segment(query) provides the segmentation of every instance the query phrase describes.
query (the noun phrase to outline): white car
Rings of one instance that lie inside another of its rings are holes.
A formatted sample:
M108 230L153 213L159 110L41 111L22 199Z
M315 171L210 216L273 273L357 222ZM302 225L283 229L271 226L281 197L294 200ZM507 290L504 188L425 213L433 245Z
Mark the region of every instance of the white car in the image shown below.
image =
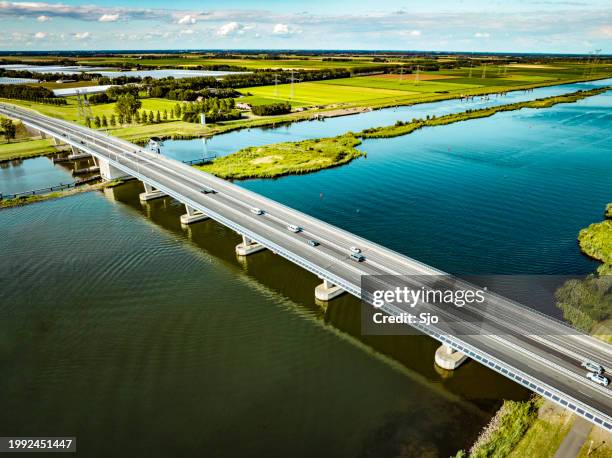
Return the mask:
M296 225L288 225L286 229L294 233L298 233L302 231L302 228Z
M255 208L251 208L251 212L257 215L262 215L264 213L262 209L254 207Z
M361 253L361 249L357 247L353 246L351 246L350 249L351 252L354 253Z
M600 375L604 373L604 368L600 365L594 362L590 361L585 361L580 365L591 372L592 372Z
M602 375L591 372L588 372L586 375L587 378L592 381L599 384L604 386L608 386L609 382L608 378Z

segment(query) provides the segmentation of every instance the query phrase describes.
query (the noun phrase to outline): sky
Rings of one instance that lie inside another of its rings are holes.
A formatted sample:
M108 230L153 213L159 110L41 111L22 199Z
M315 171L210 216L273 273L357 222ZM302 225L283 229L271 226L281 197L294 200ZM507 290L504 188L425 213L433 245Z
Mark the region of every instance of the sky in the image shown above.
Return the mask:
M612 54L612 0L565 1L469 0L398 1L394 0L309 0L305 1L277 0L198 0L81 0L15 2L0 0L0 51L27 50L37 51L60 50L232 49L342 49L569 53L589 53L599 49L604 54Z

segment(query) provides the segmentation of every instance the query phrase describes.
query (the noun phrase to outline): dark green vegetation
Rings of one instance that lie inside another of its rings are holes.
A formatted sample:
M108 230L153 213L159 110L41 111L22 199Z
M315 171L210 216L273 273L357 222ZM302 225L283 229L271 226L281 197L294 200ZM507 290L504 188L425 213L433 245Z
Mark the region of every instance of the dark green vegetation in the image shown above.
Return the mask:
M8 143L16 137L17 128L16 127L12 120L3 117L0 121L0 126L2 134L5 138Z
M488 425L483 431L468 453L462 450L455 455L455 458L468 458L503 457L508 456L520 441L527 430L534 422L537 418L537 413L542 401L540 398L535 397L528 401L520 402L506 400Z
M201 101L185 104L181 108L179 105L179 115L182 110L182 120L187 122L196 123L200 123L200 114L204 114L206 118L206 122L217 122L238 119L241 117L240 111L236 110L234 99L230 98L223 99L209 98Z
M29 85L13 84L0 84L0 98L5 98L23 100L34 101L40 103L45 103L57 105L65 105L66 103L65 99L55 97L54 92L43 87Z
M610 89L610 87L606 87L589 90L576 92L559 96L554 96L536 100L516 103L475 110L468 110L464 112L437 117L433 116L425 119L414 119L408 122L398 121L395 125L391 126L379 127L366 129L356 135L362 138L389 138L408 134L418 129L425 127L444 125L467 120L492 116L498 112L511 111L526 108L547 108L559 103L571 103L585 98L603 93Z
M605 212L606 220L599 223L594 223L579 232L578 239L580 248L584 254L603 263L595 273L582 280L568 280L556 293L557 305L563 312L563 316L578 329L588 333L593 332L598 325L612 318L612 216L611 212L612 204L608 204ZM601 334L605 340L610 338L601 332Z
M283 103L278 103L262 105L256 105L252 107L253 114L260 116L271 115L288 114L291 110L291 104L285 102Z
M612 275L595 275L593 274L582 280L573 279L568 281L556 291L555 296L557 300L557 305L563 312L563 316L567 320L575 327L583 332L590 333L598 323L606 321L612 317Z
M296 142L290 142L268 145L260 147L249 147L230 155L216 159L212 164L197 167L202 170L227 179L270 178L293 174L303 174L345 164L365 154L355 148L361 143L359 139L349 134L336 137Z

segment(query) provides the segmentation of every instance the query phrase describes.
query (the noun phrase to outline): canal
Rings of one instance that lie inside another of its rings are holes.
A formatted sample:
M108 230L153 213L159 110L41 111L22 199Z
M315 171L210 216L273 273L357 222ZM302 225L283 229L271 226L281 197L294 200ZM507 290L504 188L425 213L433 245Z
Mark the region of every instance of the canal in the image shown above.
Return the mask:
M525 399L530 393L472 361L453 374L440 371L432 364L436 343L422 336L361 336L357 301L345 295L323 308L314 302L315 277L267 251L239 261L233 252L238 236L210 220L182 229L177 218L185 210L170 199L139 203L140 184L131 181L124 186L0 212L0 286L4 292L0 304L0 408L11 415L0 416L0 429L7 435L77 435L78 449L89 456L250 455L333 456L448 456L470 445L504 398ZM461 274L478 273L587 274L595 265L579 254L575 239L579 229L599 219L612 190L612 94L607 93L575 103L539 110L500 113L493 117L423 130L395 139L365 141L361 146L369 155L348 165L309 175L240 182L246 187L449 272ZM207 147L223 153L225 141L239 149L249 134L254 145L362 129L358 116L301 124L269 130L253 129L212 138ZM201 142L166 143L166 152L188 160L200 153ZM396 118L370 121L370 125L391 124Z

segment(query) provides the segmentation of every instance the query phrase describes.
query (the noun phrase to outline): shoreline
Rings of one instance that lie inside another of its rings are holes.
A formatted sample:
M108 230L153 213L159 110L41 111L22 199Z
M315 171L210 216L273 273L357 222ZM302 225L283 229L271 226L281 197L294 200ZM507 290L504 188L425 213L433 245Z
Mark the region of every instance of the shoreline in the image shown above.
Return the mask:
M209 169L214 167L216 161L232 163L238 154L244 155L249 151L267 149L273 150L267 157L275 157L273 149L279 149L286 145L297 147L307 144L318 144L323 143L323 148L337 147L331 143L346 141L348 137L355 139L380 139L408 135L421 128L446 125L495 115L497 112L517 111L524 108L545 109L563 103L574 103L585 98L601 94L612 89L612 86L602 87L522 102L518 102L475 110L470 110L428 119L420 119L413 122L394 124L396 125L369 128L353 134L348 132L334 137L325 137L316 139L293 142L284 142L246 148L217 159L207 166L193 166L199 169L211 173ZM354 148L360 145L362 141L358 140L352 144L351 148L357 150L358 154L352 151L347 155L336 155L336 160L325 164L319 163L314 167L292 170L282 169L271 173L269 168L246 174L234 166L235 173L225 171L216 176L229 180L266 179L273 179L285 176L312 173L345 165L362 156L367 156L367 152ZM74 189L55 193L53 197L43 198L44 194L21 200L17 205L6 200L0 202L0 208L8 208L71 195L69 191L77 192ZM56 154L52 152L24 158L31 158ZM96 185L83 185L78 192L86 192L89 189L80 190L88 186ZM611 204L607 211L612 212ZM322 153L330 152L318 149Z
M108 182L100 182L92 184L86 184L61 191L56 191L49 193L26 196L10 199L0 200L0 211L7 209L25 206L42 202L64 198L84 193L118 186L126 182L128 180L115 180Z
M283 115L230 121L226 124L216 124L203 127L196 124L188 123L182 128L173 124L181 121L162 122L161 124L142 124L108 129L109 133L125 140L138 144L145 144L153 137L157 137L163 140L189 140L201 138L208 138L238 130L273 126L313 120L318 116L329 118L354 115L370 111L399 107L412 106L443 101L460 99L466 96L474 97L490 95L502 92L509 93L547 87L606 80L612 78L612 75L603 76L599 75L589 78L581 78L559 81L551 81L514 86L503 90L501 86L487 86L467 90L462 94L449 94L433 93L425 98L417 101L404 100L392 101L363 105L358 103L332 104L324 108L307 110ZM10 99L3 99L3 103L11 103L30 110L37 111L26 104ZM172 133L168 133L166 128L169 124L177 129ZM128 132L135 129L146 130L146 132Z
M442 116L416 120L406 123L399 121L394 125L369 128L356 133L347 132L338 136L321 138L303 141L274 143L257 147L245 148L225 156L213 160L212 164L196 167L201 170L216 174L211 171L217 168L222 169L221 178L238 180L272 178L313 172L343 165L360 156L356 155L347 161L342 158L337 158L336 162L325 164L320 163L316 168L295 170L288 168L280 169L276 161L272 162L269 167L256 167L246 174L243 167L250 165L245 162L251 160L249 153L262 150L269 150L269 157L277 158L274 153L292 146L296 152L302 150L306 143L315 144L322 144L329 155L331 147L335 149L334 142L346 142L346 138L357 139L379 139L396 137L410 134L425 127L434 127L493 116L499 112L516 111L526 108L541 109L549 108L562 103L573 103L589 97L599 95L612 89L612 85L605 87L536 99L474 110L470 110ZM245 163L236 164L238 157L243 157ZM284 166L290 166L291 159L286 159ZM223 167L223 164L231 164L232 168ZM353 149L361 143L353 144ZM364 156L368 152L362 151Z

